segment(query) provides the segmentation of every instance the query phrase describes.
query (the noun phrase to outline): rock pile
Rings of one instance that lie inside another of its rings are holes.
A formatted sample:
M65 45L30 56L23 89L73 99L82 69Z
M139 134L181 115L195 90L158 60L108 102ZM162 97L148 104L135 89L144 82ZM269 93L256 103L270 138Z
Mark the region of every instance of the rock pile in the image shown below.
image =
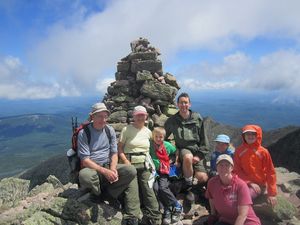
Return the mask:
M115 74L115 81L110 84L104 97L103 101L112 112L109 123L118 131L132 121L132 110L137 105L143 105L149 114L149 126L163 126L166 119L176 111L176 108L174 104L174 99L177 93L180 88L174 76L169 73L163 73L162 62L157 58L160 54L157 49L149 45L150 44L148 40L144 38L140 38L130 43L132 52L117 63L117 71Z
M51 175L41 184L30 188L30 181L17 178L5 178L0 181L0 223L4 225L22 225L28 225L51 224L62 225L69 224L73 225L78 224L106 224L121 225L122 216L118 202L112 202L112 199L105 199L105 196L96 202L90 200L87 195L81 192L75 184L68 183L64 185L55 177ZM279 190L278 200L278 204L272 213L265 203L255 203L254 208L261 220L263 225L300 225L299 214L300 201L297 195L300 185L299 183L300 175L294 172L291 173L287 170L283 168L276 168L278 180L277 186ZM201 225L207 218L208 212L198 199L192 208L194 213L190 218L183 218L182 225ZM56 162L50 161L54 164Z

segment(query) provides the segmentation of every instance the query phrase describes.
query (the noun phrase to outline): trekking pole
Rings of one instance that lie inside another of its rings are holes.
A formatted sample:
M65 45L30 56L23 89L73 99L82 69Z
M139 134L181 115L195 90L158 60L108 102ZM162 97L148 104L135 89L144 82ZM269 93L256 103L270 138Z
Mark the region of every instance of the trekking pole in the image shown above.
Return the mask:
M74 127L75 123L74 125L74 117L71 117L72 123L72 132L74 133L75 128Z
M78 117L72 117L72 130L74 134L75 129L78 127L77 118Z

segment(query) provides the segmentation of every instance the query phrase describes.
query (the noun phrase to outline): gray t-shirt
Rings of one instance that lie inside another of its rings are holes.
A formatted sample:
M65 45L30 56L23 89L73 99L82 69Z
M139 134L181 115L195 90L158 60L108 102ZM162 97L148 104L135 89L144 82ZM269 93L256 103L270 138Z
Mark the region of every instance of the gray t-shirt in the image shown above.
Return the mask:
M86 133L82 130L79 132L78 137L78 155L81 160L86 159L84 158L89 158L95 162L100 165L104 165L105 164L110 163L111 154L112 155L117 153L117 148L116 135L114 130L111 126L107 125L110 131L111 137L111 143L110 145L109 140L104 128L100 130L95 129L92 125L91 123L90 125L88 125L89 131L90 129L91 137L90 144L88 144L88 141Z

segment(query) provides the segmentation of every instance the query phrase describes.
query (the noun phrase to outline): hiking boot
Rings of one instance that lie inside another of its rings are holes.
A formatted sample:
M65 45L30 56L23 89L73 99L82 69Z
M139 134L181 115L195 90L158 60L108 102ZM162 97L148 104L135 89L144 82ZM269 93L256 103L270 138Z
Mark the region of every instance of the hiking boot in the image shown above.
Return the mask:
M161 225L161 220L159 219L150 218L146 216L143 216L141 221L140 221L139 225Z
M162 218L162 224L165 225L171 224L171 210L169 208L165 208L164 211Z
M192 179L191 181L185 181L183 185L183 190L187 191L191 189L192 189L193 183Z
M101 203L103 201L101 196L93 194L94 193L90 193L89 200L94 203Z
M161 225L161 219L149 219L150 222L149 225Z
M127 219L123 219L121 225L138 225L139 223L138 222L138 218L129 218Z
M187 201L191 204L193 204L195 201L195 197L193 192L192 191L193 185L192 181L185 181L184 187L185 193L186 194L185 197Z
M181 214L183 210L183 208L180 204L179 206L174 207L172 212L171 221L172 224L175 223L179 222L181 218Z

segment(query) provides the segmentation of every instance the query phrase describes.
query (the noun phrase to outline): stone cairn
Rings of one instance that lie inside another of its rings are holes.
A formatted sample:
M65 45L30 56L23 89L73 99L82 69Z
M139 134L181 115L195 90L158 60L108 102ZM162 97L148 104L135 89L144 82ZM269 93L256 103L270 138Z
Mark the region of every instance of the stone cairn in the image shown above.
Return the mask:
M113 126L118 133L123 127L132 122L132 113L134 106L141 105L146 108L149 115L148 122L148 127L163 126L167 118L177 112L175 105L175 96L180 88L174 76L169 73L163 73L162 62L157 58L160 55L159 50L149 45L150 44L148 40L144 38L140 38L130 43L131 49L132 52L117 63L117 71L115 74L115 81L108 86L107 91L103 99L103 101L112 113L108 122Z

